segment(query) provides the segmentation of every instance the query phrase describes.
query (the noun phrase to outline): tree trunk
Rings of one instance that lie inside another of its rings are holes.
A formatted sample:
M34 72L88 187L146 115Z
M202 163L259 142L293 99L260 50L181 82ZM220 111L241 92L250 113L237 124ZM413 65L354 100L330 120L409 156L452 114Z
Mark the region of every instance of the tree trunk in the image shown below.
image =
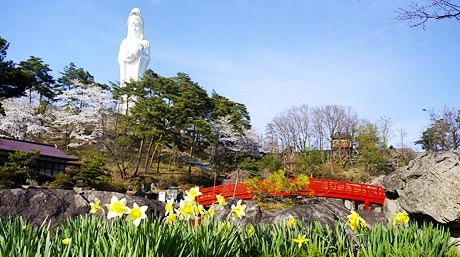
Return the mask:
M148 173L149 164L149 160L150 154L152 150L154 139L154 137L152 136L149 144L147 152L145 157L144 168L144 173Z
M125 174L124 170L125 170L122 164L120 164L116 155L110 147L106 144L105 145L105 146L109 151L112 156L116 161L115 162L119 171L120 175L120 176L123 180L124 176L124 172Z
M141 142L138 155L135 169L133 176L134 174L134 177L137 177L138 175L138 171L140 164L143 151L143 147L145 139L144 138L143 136L143 140L142 138Z
M157 170L157 174L161 173L160 172L160 167L161 159L161 155L160 153L158 156ZM160 148L160 152L161 154L161 149Z
M177 152L177 146L174 146L173 154L172 157L171 157L169 162L167 171L170 172L171 167L173 163L175 163Z
M161 134L158 140L158 142L159 143L155 144L155 147L151 155L148 165L151 166L152 166L154 158L155 158L156 154L157 151L160 144L160 142L163 136L163 134Z

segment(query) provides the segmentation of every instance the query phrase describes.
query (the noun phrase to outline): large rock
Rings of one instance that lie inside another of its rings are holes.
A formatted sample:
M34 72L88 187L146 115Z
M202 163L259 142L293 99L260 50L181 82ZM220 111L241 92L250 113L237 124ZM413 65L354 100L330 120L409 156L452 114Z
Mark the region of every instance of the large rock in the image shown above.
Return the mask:
M260 223L262 216L262 212L259 206L255 204L253 200L242 200L242 204L246 205L245 214L244 218L238 219L240 218L233 219L231 216L231 206L234 205L236 206L239 199L235 198L228 198L227 201L227 205L223 207L217 205L215 206L216 214L216 218L223 220L229 219L233 222L239 227L243 228L250 224L256 224Z
M385 210L387 217L391 218L394 213L402 209L409 213L412 217L419 219L434 220L442 224L455 228L460 228L460 190L458 190L460 183L460 151L437 151L423 153L409 163L407 167L401 168L390 174L383 179L382 185L389 200L385 202Z
M230 219L242 228L249 224L264 224L262 223L272 224L280 222L283 223L288 220L291 214L296 220L302 220L306 222L318 222L332 228L338 220L343 223L348 222L348 215L350 214L350 210L345 207L342 200L336 199L330 199L306 198L303 205L296 205L291 208L283 208L271 210L261 211L260 207L252 200L243 200L243 202L246 206L246 215L241 219ZM385 224L386 222L384 214L367 211L357 211L366 221L370 225L377 223L377 222ZM222 209L219 207L215 207L216 211L216 217L223 220L228 219L230 214L232 204L236 204L237 199L231 199L226 202L229 204Z
M118 193L86 190L78 192L70 190L26 189L0 189L0 218L14 217L19 215L29 222L35 225L39 225L46 219L50 221L52 226L57 226L60 222L70 218L74 218L78 216L87 214L90 210L89 203L94 201L95 197L99 199L102 205L110 203L112 195L120 198L126 198L128 207L131 207L135 201L139 206L147 205L148 207L146 214L149 216L154 216L161 217L164 213L164 203L154 200Z
M291 215L297 220L303 220L307 222L313 222L317 221L324 225L328 225L329 227L333 227L338 220L345 224L348 220L347 216L350 214L350 210L347 209L341 202L337 200L321 199L306 199L305 204L301 205L297 205L292 208L288 209L283 209L271 210L264 212L263 217L263 221L267 223L283 222L288 219L289 215Z

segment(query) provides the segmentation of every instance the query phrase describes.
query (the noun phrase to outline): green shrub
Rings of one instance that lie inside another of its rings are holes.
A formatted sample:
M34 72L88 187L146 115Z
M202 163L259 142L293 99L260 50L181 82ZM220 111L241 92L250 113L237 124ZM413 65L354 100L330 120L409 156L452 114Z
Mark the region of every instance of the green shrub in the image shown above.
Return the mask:
M309 174L313 176L316 176L320 173L321 169L321 165L324 161L324 158L320 151L316 149L313 149L309 150L305 150L301 151L298 155L298 158L294 165L294 169L298 172Z
M116 182L112 182L100 181L95 184L94 187L95 190L104 191L117 192L121 193L125 193L127 192L127 188L121 183Z
M260 201L274 194L282 192L288 193L294 196L299 194L302 189L308 187L309 183L309 179L306 175L302 174L295 179L289 180L285 175L284 170L276 170L264 180L261 180L258 176L247 180L245 182L248 187L248 192L256 195L256 199Z
M97 181L100 176L104 175L103 165L104 166L102 159L98 157L95 157L89 160L85 160L83 164L81 166L77 174L74 178L75 180L79 180L83 181L84 185L91 186L89 187L94 187L97 185L98 181Z
M256 160L252 158L246 158L243 162L239 163L237 167L239 169L249 171L253 176L255 175L259 175L259 169L258 164Z
M263 171L264 170L271 172L282 169L283 167L283 162L274 154L268 154L264 156L262 160L259 161L259 170Z
M27 179L35 179L40 176L40 175L36 167L40 156L39 150L28 153L19 151L12 152L8 156L8 158L3 167L0 168L0 172L10 172L20 174L17 176L15 176L15 179L21 179L20 184L25 184Z
M57 189L72 190L75 186L75 184L70 176L66 174L62 173L56 176L55 180L48 185L49 188L53 189Z
M14 172L10 172L0 171L0 188L17 188L21 187L21 186L26 179L24 175L25 174L21 174Z
M47 182L50 182L55 180L55 177L51 176L51 175L39 172L37 172L33 178L35 180L36 180L39 185L41 185Z

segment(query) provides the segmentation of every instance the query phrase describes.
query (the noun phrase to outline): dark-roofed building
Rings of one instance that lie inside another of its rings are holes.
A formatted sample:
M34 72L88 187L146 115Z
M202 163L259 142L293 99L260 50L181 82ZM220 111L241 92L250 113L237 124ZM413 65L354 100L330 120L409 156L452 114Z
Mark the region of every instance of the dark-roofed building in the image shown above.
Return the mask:
M8 158L9 153L17 151L26 152L28 153L37 150L40 152L40 158L38 164L38 170L43 173L55 176L65 171L66 166L71 165L76 165L73 163L79 159L75 157L68 155L54 145L44 144L2 137L0 137L0 166L3 166L5 162Z

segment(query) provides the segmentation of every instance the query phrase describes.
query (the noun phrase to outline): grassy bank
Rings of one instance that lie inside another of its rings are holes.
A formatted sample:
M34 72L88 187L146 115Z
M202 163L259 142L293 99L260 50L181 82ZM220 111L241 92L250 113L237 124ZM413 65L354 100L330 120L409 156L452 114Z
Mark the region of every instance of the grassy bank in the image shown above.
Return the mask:
M23 256L105 256L188 256L192 257L221 256L322 256L455 256L455 248L449 243L450 234L442 228L414 223L404 226L387 226L377 225L372 228L357 229L351 232L346 224L337 223L334 228L323 228L319 223L309 224L298 221L294 224L280 224L240 228L230 222L204 219L201 224L193 226L191 221L168 222L154 219L142 223L137 227L124 220L110 220L88 216L64 222L60 227L51 230L45 221L40 227L33 227L20 218L0 220L0 256Z

